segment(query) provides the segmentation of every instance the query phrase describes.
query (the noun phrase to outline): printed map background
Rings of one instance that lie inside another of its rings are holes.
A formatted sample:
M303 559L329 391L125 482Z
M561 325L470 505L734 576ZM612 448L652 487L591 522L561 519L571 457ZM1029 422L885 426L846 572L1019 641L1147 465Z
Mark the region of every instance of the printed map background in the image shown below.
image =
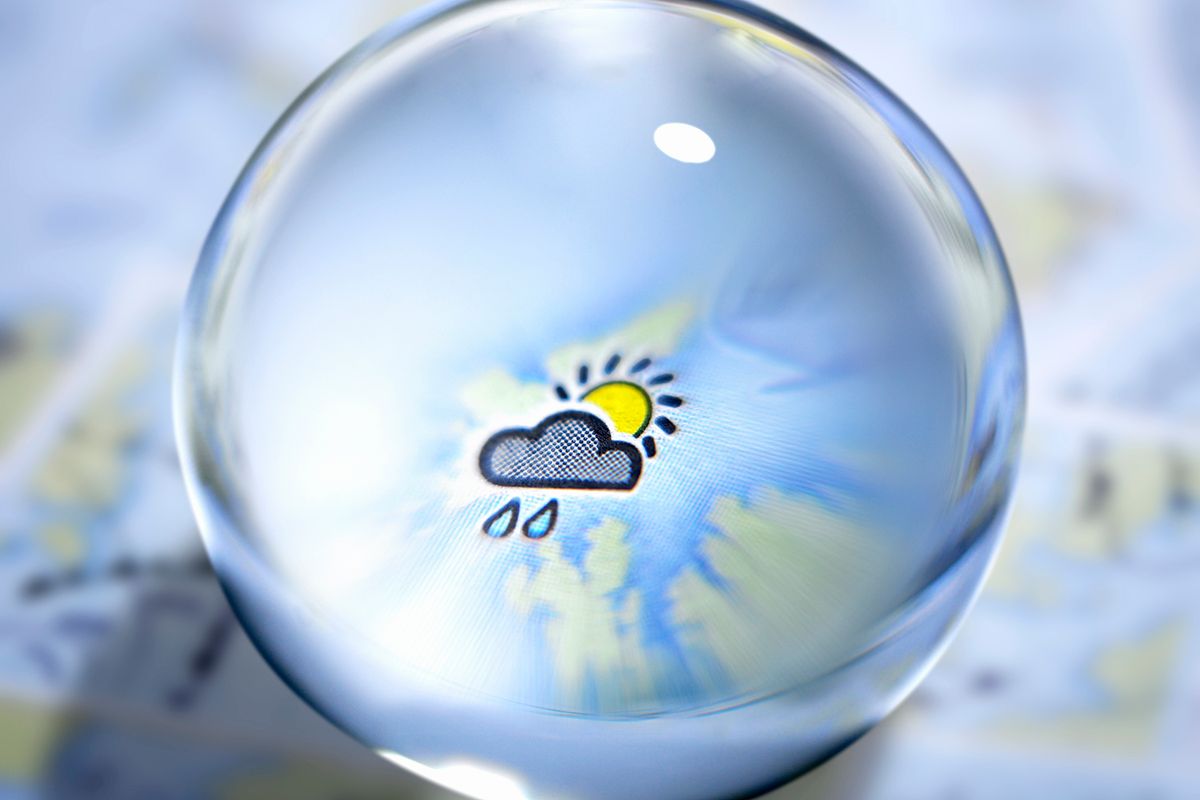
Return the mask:
M178 303L206 228L243 160L285 105L326 65L368 32L411 5L400 1L306 2L9 0L0 6L0 353L0 798L345 798L450 796L379 761L315 716L276 679L236 627L203 557L179 479L170 429L169 370ZM899 93L938 133L976 185L1007 249L1023 305L1031 368L1029 420L1022 474L1007 539L977 607L946 657L900 711L849 751L778 796L901 798L1186 798L1200 785L1200 442L1200 58L1200 5L1186 1L1053 4L786 0L769 4L845 51Z

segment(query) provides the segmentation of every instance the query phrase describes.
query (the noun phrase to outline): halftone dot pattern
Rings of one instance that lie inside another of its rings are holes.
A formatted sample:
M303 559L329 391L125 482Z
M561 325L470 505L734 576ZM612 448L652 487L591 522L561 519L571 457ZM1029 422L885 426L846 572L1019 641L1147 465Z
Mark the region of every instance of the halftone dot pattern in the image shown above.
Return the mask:
M636 448L626 443L612 441L604 423L594 415L577 411L569 411L548 418L533 429L512 429L498 433L485 444L480 457L480 468L486 478L497 485L548 488L632 489L641 473L641 457Z

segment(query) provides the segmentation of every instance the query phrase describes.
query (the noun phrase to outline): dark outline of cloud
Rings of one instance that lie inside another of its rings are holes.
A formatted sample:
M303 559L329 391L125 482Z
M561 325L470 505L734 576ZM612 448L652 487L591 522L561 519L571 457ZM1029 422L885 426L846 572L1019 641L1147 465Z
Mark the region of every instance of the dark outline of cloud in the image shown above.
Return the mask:
M492 435L485 443L480 451L479 466L482 475L490 482L498 486L543 489L632 490L639 480L643 463L640 452L633 444L613 441L608 428L598 416L583 411L569 410L548 416L532 428L513 428L500 431ZM580 454L586 458L595 458L612 451L624 453L628 458L630 466L628 479L620 483L583 479L548 479L508 477L491 468L492 454L503 442L514 439L536 442L553 426L567 419L584 423L596 436L596 452Z

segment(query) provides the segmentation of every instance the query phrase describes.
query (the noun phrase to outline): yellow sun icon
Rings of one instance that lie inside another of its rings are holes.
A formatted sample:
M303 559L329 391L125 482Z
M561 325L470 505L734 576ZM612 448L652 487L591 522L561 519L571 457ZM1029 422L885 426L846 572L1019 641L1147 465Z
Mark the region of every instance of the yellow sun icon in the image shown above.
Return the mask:
M593 385L590 366L586 364L580 365L578 372L578 383L583 391L578 400L599 407L607 415L615 432L625 434L634 438L642 437L642 445L647 457L655 457L657 446L653 436L643 435L652 422L665 434L673 434L677 429L676 424L664 415L655 416L656 407L677 408L684 404L681 398L671 394L653 394L674 380L674 374L660 373L642 380L652 362L650 358L642 358L631 365L624 376L616 374L621 364L621 356L615 353L603 365L600 382ZM559 400L568 401L572 395L563 384L554 387Z
M586 409L574 408L553 413L530 427L517 427L498 431L485 441L479 455L479 468L484 479L497 486L544 490L633 491L642 475L644 460L656 457L658 447L654 436L646 433L651 424L667 436L676 433L677 425L658 409L679 408L685 401L663 388L674 380L674 374L660 373L646 377L652 359L642 358L620 372L621 356L614 353L604 364L598 381L592 381L592 372L587 362L578 366L578 394L574 396L562 382L553 387L559 401L585 403L602 412L608 421ZM482 531L491 538L506 538L516 528L521 505L516 496L482 522ZM553 497L526 521L522 529L527 538L540 539L548 535L558 522L559 500ZM635 444L640 436L641 451Z
M626 381L610 381L599 385L584 394L581 398L583 402L591 403L603 409L611 420L615 430L635 437L641 434L649 423L652 410L652 401L648 394L640 385Z

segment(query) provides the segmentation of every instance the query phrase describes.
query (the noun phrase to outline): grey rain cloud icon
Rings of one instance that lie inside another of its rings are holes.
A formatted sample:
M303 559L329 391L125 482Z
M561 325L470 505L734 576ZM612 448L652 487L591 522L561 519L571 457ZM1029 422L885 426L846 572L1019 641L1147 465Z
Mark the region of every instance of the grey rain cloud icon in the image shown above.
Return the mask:
M552 414L532 428L515 428L497 432L486 441L480 453L479 464L483 476L493 484L509 487L571 489L631 490L639 479L642 467L641 453L632 444L614 441L605 423L593 414L573 410Z

